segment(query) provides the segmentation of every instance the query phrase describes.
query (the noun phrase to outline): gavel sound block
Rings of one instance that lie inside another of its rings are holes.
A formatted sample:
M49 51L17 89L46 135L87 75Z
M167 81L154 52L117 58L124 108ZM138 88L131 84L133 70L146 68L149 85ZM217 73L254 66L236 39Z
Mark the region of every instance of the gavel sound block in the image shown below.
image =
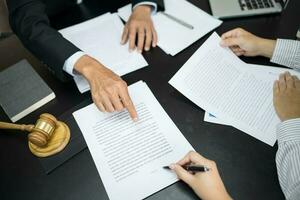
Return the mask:
M67 125L64 122L58 121L53 115L45 113L47 114L41 114L35 125L23 125L1 122L0 123L0 129L9 129L25 131L29 131L28 138L28 143L30 151L35 155L39 157L47 157L55 154L61 151L65 148L68 143L70 139L70 131Z

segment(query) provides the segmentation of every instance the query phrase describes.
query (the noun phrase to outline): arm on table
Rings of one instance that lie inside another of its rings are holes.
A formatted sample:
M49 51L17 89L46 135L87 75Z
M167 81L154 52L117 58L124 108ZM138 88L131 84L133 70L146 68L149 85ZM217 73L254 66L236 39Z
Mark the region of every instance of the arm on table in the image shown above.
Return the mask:
M73 55L80 51L77 47L64 38L63 36L50 26L48 17L45 10L46 6L41 0L11 0L7 2L10 14L10 23L13 29L25 46L43 62L47 64L58 78L62 80L66 78L63 68L65 62L69 62ZM73 60L71 65L74 65L74 69L85 77L90 84L92 97L94 102L101 111L106 111L111 112L125 108L128 110L133 119L137 119L137 114L128 93L127 85L122 79L113 72L104 66L98 61L86 55L79 57L77 61ZM67 67L71 73L72 71L72 66Z
M286 199L291 200L298 199L300 195L300 82L297 76L293 76L288 72L280 75L279 80L274 83L273 96L274 106L277 114L281 121L282 121L277 127L278 150L276 155L276 159L277 171L279 180L281 187Z
M49 66L51 71L61 80L65 80L67 76L66 75L62 68L65 61L72 55L80 50L74 45L64 38L61 34L51 27L48 17L45 10L46 8L45 4L39 0L8 0L7 3L9 11L9 16L10 24L13 30L22 42L26 48L30 50L36 57Z

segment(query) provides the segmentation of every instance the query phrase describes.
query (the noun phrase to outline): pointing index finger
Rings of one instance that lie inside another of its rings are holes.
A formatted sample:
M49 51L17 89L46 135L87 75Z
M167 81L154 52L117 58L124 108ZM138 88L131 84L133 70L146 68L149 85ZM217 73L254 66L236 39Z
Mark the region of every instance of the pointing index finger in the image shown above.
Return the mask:
M135 107L129 95L128 90L127 88L121 90L119 95L125 108L127 109L130 115L130 117L134 120L132 121L137 121L138 119L138 115L136 111Z

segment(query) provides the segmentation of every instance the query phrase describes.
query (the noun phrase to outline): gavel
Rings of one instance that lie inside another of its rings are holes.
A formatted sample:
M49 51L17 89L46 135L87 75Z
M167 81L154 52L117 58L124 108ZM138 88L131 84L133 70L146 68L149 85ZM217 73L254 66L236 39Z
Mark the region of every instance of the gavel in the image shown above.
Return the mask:
M29 132L28 137L28 142L31 152L35 155L39 157L46 157L57 153L64 149L68 143L70 139L70 131L67 125L63 122L59 121L51 114L45 113L46 114L41 114L35 125L16 124L3 122L0 122L0 129L20 130Z

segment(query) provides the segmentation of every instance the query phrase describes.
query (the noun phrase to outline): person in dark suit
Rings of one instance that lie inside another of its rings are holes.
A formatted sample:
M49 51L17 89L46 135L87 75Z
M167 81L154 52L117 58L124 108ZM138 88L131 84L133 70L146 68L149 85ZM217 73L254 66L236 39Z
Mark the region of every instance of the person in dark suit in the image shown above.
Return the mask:
M58 31L51 27L48 16L71 5L76 4L76 0L7 0L7 4L9 12L9 19L11 27L22 42L32 53L44 63L48 65L53 73L61 80L65 80L68 75L73 75L78 73L84 76L88 81L90 85L92 97L94 102L101 111L106 112L120 111L126 108L135 121L137 118L137 113L128 93L127 84L119 76L95 59L87 55L74 45L63 37ZM143 49L147 51L152 47L155 47L157 43L157 35L150 15L158 9L163 9L163 0L132 0L133 9L132 14L125 26L123 34L120 42L124 44L129 41L130 50L134 50L137 39L137 48L140 53Z

